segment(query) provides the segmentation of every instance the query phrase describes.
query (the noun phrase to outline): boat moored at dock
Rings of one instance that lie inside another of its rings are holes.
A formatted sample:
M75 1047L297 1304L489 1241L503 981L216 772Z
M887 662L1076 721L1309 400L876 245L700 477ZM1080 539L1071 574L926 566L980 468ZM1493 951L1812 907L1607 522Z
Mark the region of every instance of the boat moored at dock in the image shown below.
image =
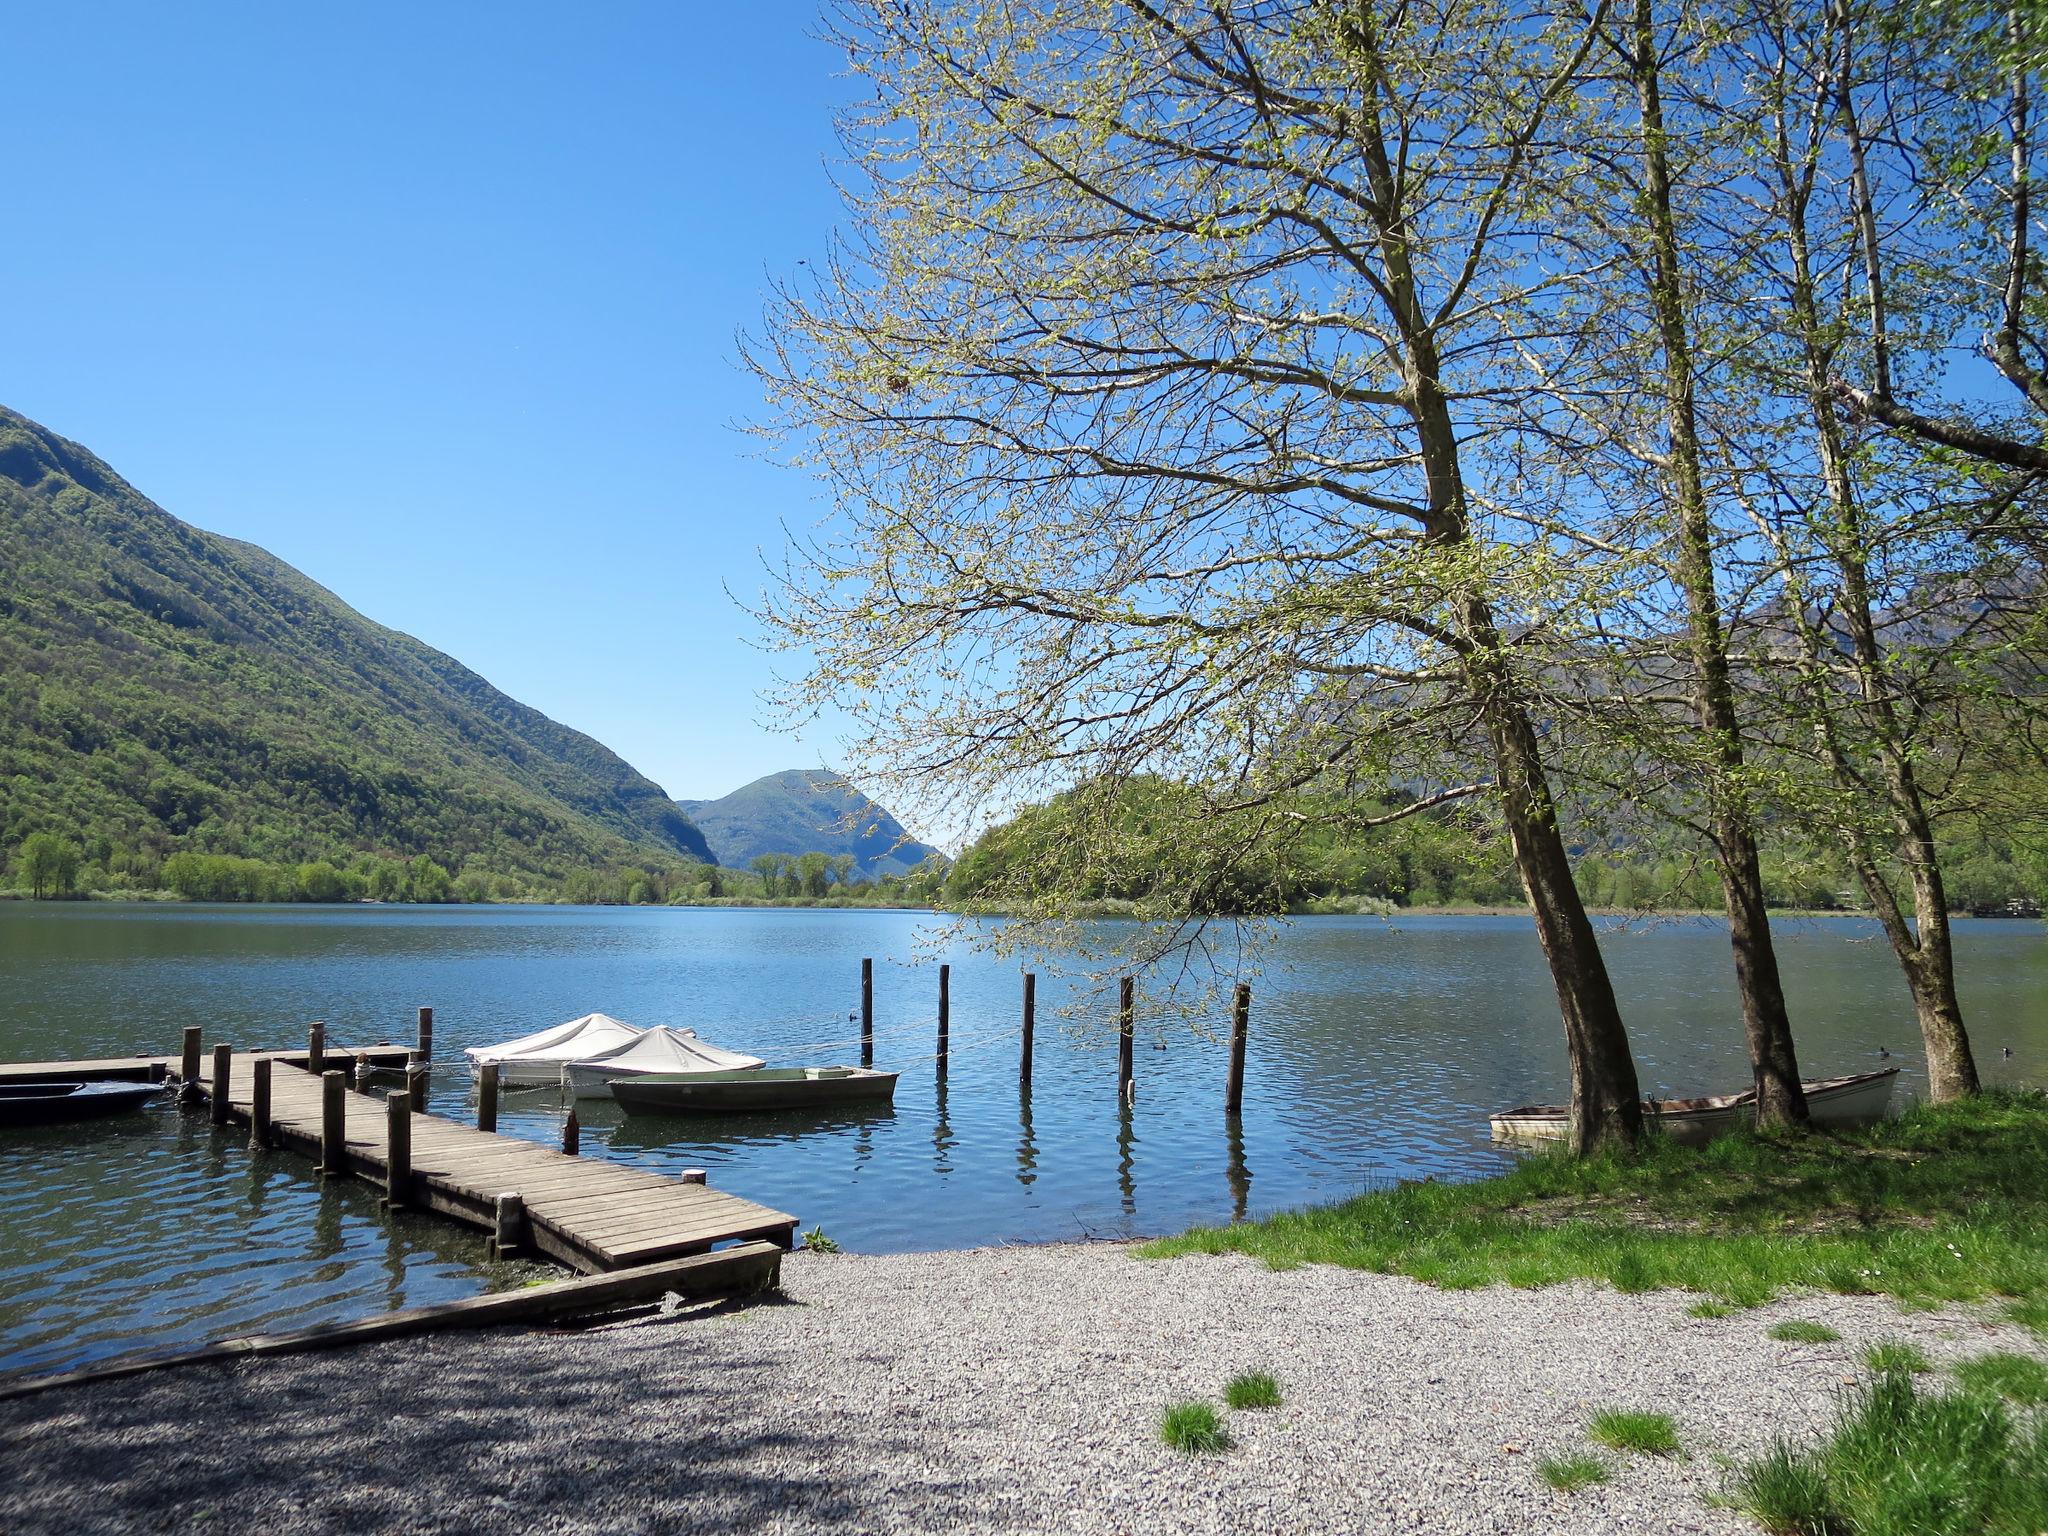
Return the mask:
M762 1111L892 1103L898 1074L859 1067L813 1067L691 1073L620 1078L611 1085L614 1099L630 1114L735 1114Z

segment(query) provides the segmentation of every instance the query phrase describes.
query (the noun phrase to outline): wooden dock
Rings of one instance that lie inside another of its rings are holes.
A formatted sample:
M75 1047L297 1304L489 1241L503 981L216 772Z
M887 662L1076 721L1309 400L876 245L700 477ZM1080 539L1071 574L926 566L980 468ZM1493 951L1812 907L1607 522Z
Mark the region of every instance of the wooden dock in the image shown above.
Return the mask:
M795 1217L691 1181L572 1154L422 1112L407 1116L410 1174L393 1189L390 1168L390 1109L384 1096L344 1090L341 1167L321 1169L326 1177L346 1172L385 1186L397 1205L434 1211L494 1232L508 1250L529 1249L588 1275L636 1267L709 1251L721 1243L759 1238L791 1247L797 1225ZM270 1054L269 1144L322 1157L324 1083L304 1067L304 1052ZM253 1119L256 1053L230 1057L227 1120L247 1126ZM518 1195L517 1231L501 1232L500 1196ZM209 1080L202 1076L199 1088L210 1095Z

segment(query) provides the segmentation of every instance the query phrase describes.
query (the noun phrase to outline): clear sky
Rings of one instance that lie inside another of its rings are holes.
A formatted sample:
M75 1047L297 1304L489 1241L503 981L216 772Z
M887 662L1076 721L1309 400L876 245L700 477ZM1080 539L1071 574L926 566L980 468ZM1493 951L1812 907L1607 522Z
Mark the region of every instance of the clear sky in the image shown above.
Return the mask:
M849 90L834 53L812 39L809 4L170 4L66 2L9 8L0 117L6 164L0 400L89 448L177 517L269 548L370 616L447 651L517 698L603 741L677 796L712 798L764 773L833 759L829 728L796 740L761 728L770 661L746 643L752 625L725 593L758 587L758 554L827 510L806 475L767 463L735 425L759 412L757 387L735 364L734 330L758 319L766 281L820 255L840 208L829 180L832 104Z

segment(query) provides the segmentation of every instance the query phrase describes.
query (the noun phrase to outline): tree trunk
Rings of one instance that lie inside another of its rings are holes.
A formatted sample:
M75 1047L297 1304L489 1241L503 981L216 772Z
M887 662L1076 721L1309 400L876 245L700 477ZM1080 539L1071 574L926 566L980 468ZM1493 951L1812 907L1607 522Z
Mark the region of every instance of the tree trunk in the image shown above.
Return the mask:
M1767 912L1754 829L1735 783L1745 762L1741 726L1736 710L1715 577L1712 528L1707 506L1696 417L1691 337L1685 311L1678 239L1673 211L1652 1L1637 0L1630 63L1638 97L1646 169L1645 206L1655 258L1650 280L1663 354L1672 496L1678 513L1679 583L1687 603L1695 715L1711 746L1708 787L1719 875L1728 917L1740 1006L1752 1069L1758 1125L1804 1124L1809 1118Z

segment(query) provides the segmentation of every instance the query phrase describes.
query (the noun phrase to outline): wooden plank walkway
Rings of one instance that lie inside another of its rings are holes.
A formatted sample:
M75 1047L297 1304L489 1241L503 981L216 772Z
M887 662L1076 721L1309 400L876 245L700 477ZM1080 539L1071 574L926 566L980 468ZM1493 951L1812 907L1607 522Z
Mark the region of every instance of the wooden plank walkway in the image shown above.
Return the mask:
M181 1062L178 1056L135 1056L98 1059L34 1062L0 1063L0 1084L56 1080L157 1082L178 1079ZM362 1057L381 1069L403 1068L412 1055L408 1048L383 1042L365 1046L328 1046L325 1053L337 1064ZM305 1049L245 1053L251 1061L258 1056L302 1065L309 1059ZM207 1066L203 1058L200 1075L202 1083Z
M798 1221L788 1214L694 1183L598 1159L587 1159L429 1114L415 1114L410 1123L412 1179L405 1203L493 1229L498 1195L517 1192L524 1203L530 1243L537 1251L586 1274L612 1271L707 1251L721 1242L761 1238L791 1247ZM322 1120L322 1081L283 1052L271 1054L271 1143L320 1156ZM388 1181L388 1111L384 1096L345 1093L345 1171L382 1184ZM251 1117L254 1053L233 1055L228 1088L229 1120L246 1125Z

